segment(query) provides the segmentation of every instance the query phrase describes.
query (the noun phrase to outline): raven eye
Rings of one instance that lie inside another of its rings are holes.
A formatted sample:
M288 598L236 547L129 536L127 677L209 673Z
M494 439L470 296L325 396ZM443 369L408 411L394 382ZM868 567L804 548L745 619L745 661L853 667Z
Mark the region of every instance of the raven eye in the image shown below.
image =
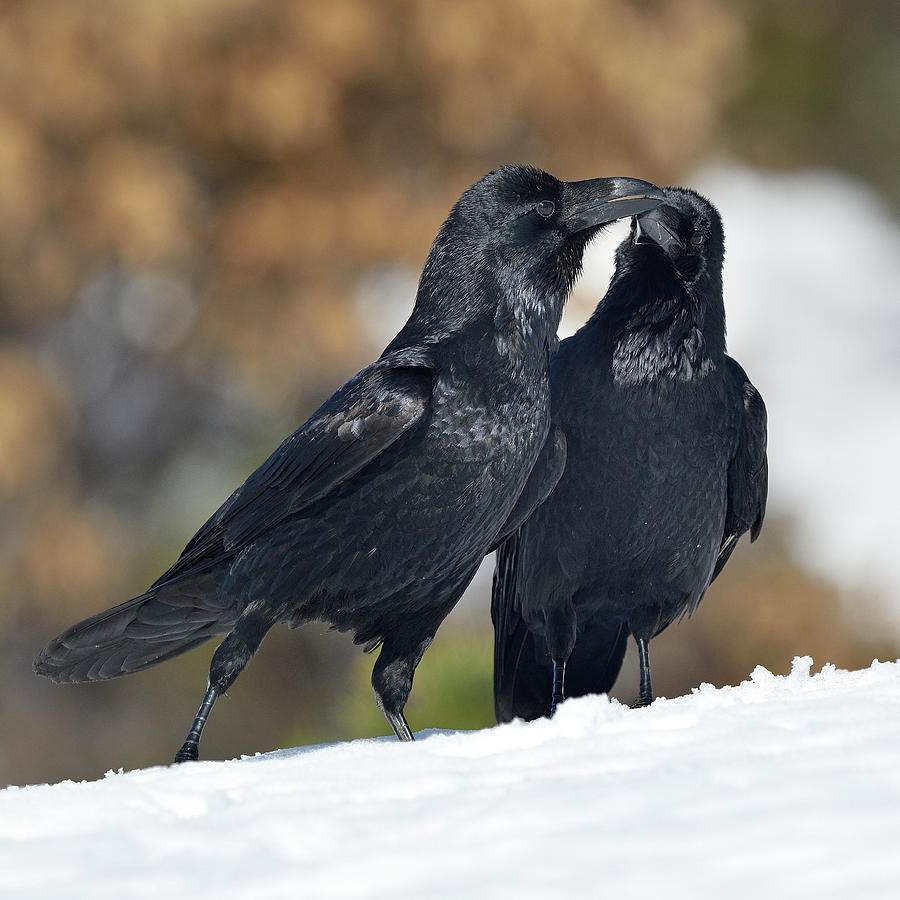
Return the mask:
M703 235L699 232L695 232L692 236L690 240L691 245L695 247L699 247L703 244L705 239Z
M546 200L542 200L534 207L537 214L544 218L548 218L552 216L555 211L555 205L552 201Z

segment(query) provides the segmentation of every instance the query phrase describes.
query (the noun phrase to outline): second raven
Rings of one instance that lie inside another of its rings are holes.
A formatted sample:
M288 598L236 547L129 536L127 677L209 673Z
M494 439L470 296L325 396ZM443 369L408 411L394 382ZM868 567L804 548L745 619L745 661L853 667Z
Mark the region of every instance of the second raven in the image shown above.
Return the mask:
M767 495L766 412L762 399L738 363L726 354L722 274L724 243L721 219L711 203L691 190L667 188L665 204L634 218L631 233L616 251L616 270L606 295L587 324L562 344L551 363L553 424L564 432L568 448L564 472L551 496L499 550L491 602L495 633L495 704L498 721L551 715L563 697L609 691L619 673L629 633L637 640L640 659L640 706L652 702L648 642L677 618L692 613L746 531L755 539L762 525Z
M560 470L552 465L549 484L525 485L546 441L550 424L548 357L564 302L578 274L586 241L605 223L657 206L661 199L654 185L631 179L603 179L566 183L530 167L505 167L486 176L462 195L440 230L424 266L411 318L378 360L341 387L246 480L196 534L175 563L142 595L75 625L49 643L35 661L36 672L62 682L97 681L139 671L192 648L218 634L227 634L212 658L206 695L176 760L197 759L201 733L213 704L232 684L276 623L297 627L316 619L353 632L355 642L381 650L372 673L376 699L399 739L413 739L403 711L420 658L492 545L526 518L534 499L543 499ZM543 457L555 457L556 439L552 438Z

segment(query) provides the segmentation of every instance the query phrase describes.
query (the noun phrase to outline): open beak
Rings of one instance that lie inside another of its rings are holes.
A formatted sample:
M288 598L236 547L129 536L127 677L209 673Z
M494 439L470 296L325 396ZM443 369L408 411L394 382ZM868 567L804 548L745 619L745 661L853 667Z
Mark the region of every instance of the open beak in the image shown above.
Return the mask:
M669 206L660 206L653 210L635 217L635 229L634 244L641 244L653 243L659 246L670 256L684 250L684 244L677 232L678 223L677 214Z
M637 179L613 177L564 183L564 206L567 211L562 219L570 233L601 226L620 219L653 210L667 199L661 189L654 184Z

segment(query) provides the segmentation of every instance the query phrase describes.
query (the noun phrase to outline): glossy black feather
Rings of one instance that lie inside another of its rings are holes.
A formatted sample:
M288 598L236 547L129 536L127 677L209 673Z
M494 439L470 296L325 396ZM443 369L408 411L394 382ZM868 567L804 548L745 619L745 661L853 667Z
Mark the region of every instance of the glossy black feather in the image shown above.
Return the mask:
M192 648L209 637L230 631L242 608L240 594L221 590L229 574L224 567L234 559L237 550L247 548L284 520L297 515L363 468L422 418L431 399L432 375L420 353L413 367L403 355L393 354L364 370L331 397L313 416L272 454L197 532L176 562L142 595L73 626L50 643L35 663L37 671L58 681L94 681L138 671Z
M557 427L552 427L543 448L515 505L500 530L494 544L490 549L495 550L512 534L517 531L539 505L545 501L557 484L565 469L567 450L565 434Z
M670 209L664 243L642 241L634 228L617 252L617 268L608 292L589 322L561 345L551 364L553 423L564 431L568 446L566 468L554 492L499 550L491 603L495 632L495 704L499 720L546 715L550 708L552 657L567 659L566 696L610 690L619 671L628 633L649 640L679 617L693 612L745 531L755 540L763 522L767 489L766 416L763 401L738 364L725 354L725 324L721 277L724 248L720 219L711 204L691 191L668 189L668 204L645 218L651 220Z

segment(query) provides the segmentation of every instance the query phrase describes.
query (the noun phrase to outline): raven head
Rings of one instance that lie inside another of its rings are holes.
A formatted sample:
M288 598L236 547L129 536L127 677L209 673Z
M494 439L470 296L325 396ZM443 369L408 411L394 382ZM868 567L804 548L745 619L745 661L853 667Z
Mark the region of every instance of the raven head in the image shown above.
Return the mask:
M691 190L680 188L664 188L666 199L664 204L634 217L630 236L621 249L630 255L649 253L660 259L667 259L682 280L689 285L705 282L720 283L724 251L724 239L721 219L715 207L705 198Z
M486 175L462 195L439 232L423 272L416 304L426 306L439 296L445 324L454 331L486 314L495 316L495 323L500 330L508 326L540 338L555 335L564 302L580 271L585 244L605 225L621 218L653 209L665 199L659 188L647 182L628 178L604 178L566 183L541 170L526 166L505 166Z
M666 202L653 210L634 216L630 233L616 251L616 270L605 298L598 310L604 309L607 326L625 333L642 335L639 346L654 349L645 359L643 371L649 371L647 360L661 367L656 371L679 368L672 360L687 347L689 367L680 371L704 371L704 361L718 359L725 351L725 317L722 276L724 237L720 216L711 203L694 191L681 188L662 188Z
M641 180L626 178L603 178L573 182L562 182L542 170L525 166L506 166L487 175L462 196L455 211L472 225L482 249L503 269L515 268L531 281L544 287L557 289L561 284L567 293L580 272L583 252L588 241L605 225L622 218L651 210L664 200L657 186Z

